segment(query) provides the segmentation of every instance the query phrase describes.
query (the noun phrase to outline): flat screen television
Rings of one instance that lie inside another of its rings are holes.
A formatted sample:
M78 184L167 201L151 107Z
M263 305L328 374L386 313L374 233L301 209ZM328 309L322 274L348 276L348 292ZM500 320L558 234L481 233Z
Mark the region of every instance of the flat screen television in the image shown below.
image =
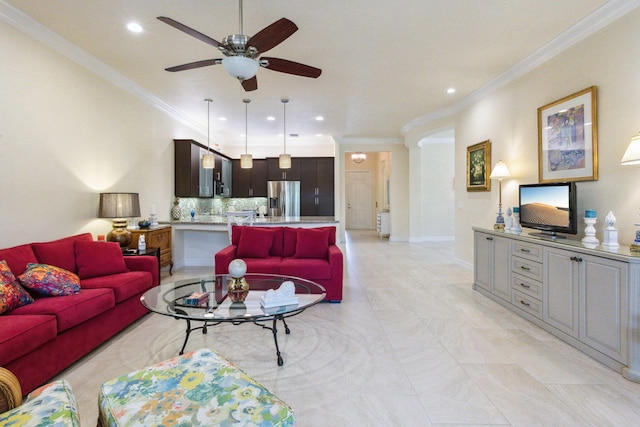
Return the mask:
M556 233L577 234L577 203L575 182L561 183L529 184L519 186L519 202L520 224L525 227L541 230L541 233L529 233L535 235L541 235L551 237L563 237Z

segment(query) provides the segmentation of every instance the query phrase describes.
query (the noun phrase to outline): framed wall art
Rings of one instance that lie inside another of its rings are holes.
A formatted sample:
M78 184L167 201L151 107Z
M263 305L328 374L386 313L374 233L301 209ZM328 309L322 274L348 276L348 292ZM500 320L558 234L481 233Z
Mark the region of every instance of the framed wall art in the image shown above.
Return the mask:
M467 147L467 171L466 175L467 191L490 191L491 182L489 178L490 172L489 170L491 162L491 142L487 140L471 146Z
M597 105L596 100L597 90L596 86L592 86L542 107L538 108L538 149L539 183L574 181L590 181L598 179L597 127Z

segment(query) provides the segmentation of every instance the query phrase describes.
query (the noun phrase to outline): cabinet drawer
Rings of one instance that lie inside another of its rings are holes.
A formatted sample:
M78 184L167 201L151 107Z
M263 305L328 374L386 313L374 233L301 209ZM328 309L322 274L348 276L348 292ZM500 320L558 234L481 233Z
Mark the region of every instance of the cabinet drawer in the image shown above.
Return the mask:
M512 254L520 257L539 262L542 262L542 246L518 241L512 241Z
M511 283L512 289L513 289L526 294L534 298L541 300L543 292L542 291L542 283L519 274L513 273Z
M512 289L511 303L515 306L524 311L538 318L542 318L542 304L540 300L531 297L514 289Z
M149 238L149 242L147 242L147 246L157 247L161 249L161 250L166 249L170 249L171 228L166 230L156 231L150 233Z
M519 274L538 281L542 282L543 276L542 264L537 262L532 261L515 256L512 256L512 272Z

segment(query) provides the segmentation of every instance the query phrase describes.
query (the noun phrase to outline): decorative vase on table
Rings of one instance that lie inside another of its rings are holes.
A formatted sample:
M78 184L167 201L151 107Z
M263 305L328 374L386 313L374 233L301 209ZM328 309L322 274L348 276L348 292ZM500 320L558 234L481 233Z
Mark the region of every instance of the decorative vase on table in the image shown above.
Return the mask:
M175 196L173 206L171 210L171 215L173 220L180 220L180 219L182 215L181 209L179 205L179 198Z
M242 302L245 300L249 292L249 284L244 278L247 268L246 263L241 259L234 259L229 264L228 269L231 279L228 284L227 292L230 298L233 303Z

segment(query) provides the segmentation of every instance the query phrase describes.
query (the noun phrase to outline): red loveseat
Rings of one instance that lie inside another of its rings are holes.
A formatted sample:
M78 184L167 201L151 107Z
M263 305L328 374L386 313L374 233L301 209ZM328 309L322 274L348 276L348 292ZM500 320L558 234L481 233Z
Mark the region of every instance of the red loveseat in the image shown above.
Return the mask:
M22 392L26 394L44 383L120 331L147 312L139 300L143 292L159 283L157 258L152 256L124 257L117 243L94 242L90 233L86 233L49 242L26 244L0 250L0 261L4 260L16 278L24 273L27 263L38 263L59 267L77 274L80 279L80 292L71 295L39 297L31 292L34 302L10 310L0 314L0 364L14 373L20 381Z
M342 299L343 275L343 254L336 244L336 227L305 228L246 226L232 226L232 243L215 254L215 274L228 274L228 265L234 259L239 258L244 260L247 265L247 272L252 273L279 274L304 278L318 283L326 289L326 300L339 303Z

